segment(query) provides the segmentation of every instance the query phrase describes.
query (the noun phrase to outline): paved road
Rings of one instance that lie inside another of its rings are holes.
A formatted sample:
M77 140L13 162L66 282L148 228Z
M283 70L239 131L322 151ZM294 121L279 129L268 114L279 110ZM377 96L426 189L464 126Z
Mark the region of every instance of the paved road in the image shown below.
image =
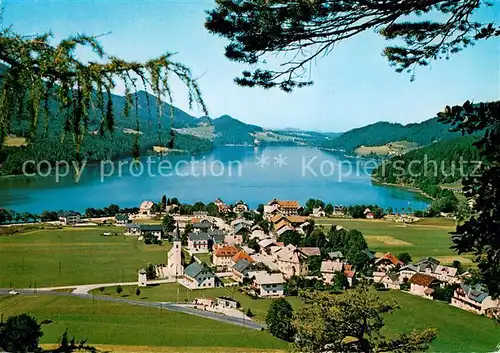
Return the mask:
M173 303L168 303L152 302L132 300L123 298L119 298L107 296L93 296L87 293L71 292L60 292L37 289L15 289L19 294L28 296L30 295L39 294L61 296L74 296L82 298L113 302L124 303L131 305L150 307L188 314L210 319L235 325L256 330L260 330L264 328L264 326L255 322L212 312L200 310ZM8 292L12 289L0 289L0 295L8 295ZM92 287L96 285L88 285ZM68 288L76 288L74 286ZM94 288L99 288L100 285ZM79 286L82 287L89 287L87 286Z
M69 289L73 289L72 293L79 294L87 294L89 291L103 287L109 287L121 285L122 286L133 286L137 285L137 281L133 282L118 282L97 284L75 285L70 286L66 286L46 287L37 288L38 291L44 291L42 292L51 291ZM149 285L168 283L171 283L175 282L175 279L164 279L162 280L153 280L147 281L148 286Z

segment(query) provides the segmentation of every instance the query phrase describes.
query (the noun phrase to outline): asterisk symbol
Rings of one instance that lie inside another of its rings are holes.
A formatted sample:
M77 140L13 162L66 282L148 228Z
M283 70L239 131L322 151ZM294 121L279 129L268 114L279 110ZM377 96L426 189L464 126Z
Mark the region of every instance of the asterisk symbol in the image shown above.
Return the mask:
M260 155L262 156L257 156L256 158L257 160L256 165L261 167L262 168L269 165L270 164L269 159L269 157L268 157L263 154Z
M276 166L280 168L287 165L286 159L288 158L284 156L283 157L281 153L277 156L279 157L273 157L275 161L274 164L274 166Z

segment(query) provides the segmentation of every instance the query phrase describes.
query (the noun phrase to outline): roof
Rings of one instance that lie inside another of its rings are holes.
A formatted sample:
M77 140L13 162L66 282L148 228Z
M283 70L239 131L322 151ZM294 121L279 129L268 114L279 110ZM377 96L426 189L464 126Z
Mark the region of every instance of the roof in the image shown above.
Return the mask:
M275 284L282 284L285 282L282 274L280 273L273 273L271 274L264 271L258 271L253 273L252 273L255 278L255 282L260 285Z
M249 233L250 233L250 231L247 225L243 223L238 223L234 228L234 234L238 234L240 231L244 230Z
M202 240L208 241L209 237L210 238L208 234L206 233L189 233L188 236L191 241L204 241Z
M251 263L245 259L241 259L236 263L235 264L233 267L234 270L241 273L250 267Z
M439 274L445 274L448 276L452 277L456 276L457 272L457 268L444 266L440 265L437 265L434 271L434 273Z
M276 232L279 237L281 235L288 231L292 231L295 230L291 227L287 225L287 226L281 228Z
M374 253L367 249L363 250L363 252L367 255L370 260L372 260L376 258L376 255L375 257Z
M61 217L67 217L80 215L80 213L73 211L61 211L63 212L59 212L58 216Z
M270 221L273 223L277 223L278 222L283 218L285 218L284 216L280 214L277 214L272 217L271 217Z
M250 226L252 226L254 222L249 220L247 220L243 218L238 218L230 223L232 227L233 226L237 226L236 225L241 223L246 224Z
M307 221L308 221L309 218L304 216L288 216L287 219L292 223L303 223Z
M389 260L392 264L396 265L398 264L402 264L402 262L397 259L397 257L388 252L380 258L376 260L376 263L380 262L383 260Z
M394 273L390 273L390 274L385 275L382 279L383 282L388 283L395 283L399 284L399 278L398 274Z
M140 225L135 223L128 223L130 224L126 224L126 228L140 228Z
M418 264L425 262L435 263L433 264L438 265L440 264L440 261L434 258L430 257L427 257L423 259L418 262Z
M246 253L245 251L241 250L235 254L232 259L233 261L233 262L237 263L239 261L244 259L250 262L254 262L254 261L251 256Z
M410 271L417 272L419 271L418 267L412 264L408 264L408 265L401 267L399 271Z
M338 272L342 271L343 267L343 263L334 261L324 261L321 263L321 267L320 272L325 273L329 273Z
M224 245L226 246L218 247L214 255L218 257L226 256L231 256L231 257L238 253L238 249L231 245Z
M276 231L277 231L283 227L290 225L288 224L290 223L286 220L282 220L280 221L276 224L275 225L274 227Z
M341 251L332 251L334 252L329 252L328 255L331 259L343 259L344 257Z
M212 273L211 269L207 266L202 264L200 264L197 262L193 262L193 263L186 267L184 271L185 274L192 278L196 277L199 273L204 272L208 272Z
M152 208L154 204L152 201L143 201L140 205L140 209L144 209L147 210Z
M115 219L118 221L124 221L129 220L129 216L127 215L119 214L115 216Z
M297 208L297 210L300 206L298 202L299 201L291 200L277 200L277 202L281 207L288 208Z
M482 289L481 286L477 285L473 287L464 283L461 283L460 286L464 293L469 299L478 303L481 303L490 295Z
M258 243L261 248L265 248L273 244L275 244L275 242L271 239L265 239L258 242Z
M415 273L409 280L410 283L422 286L428 287L434 283L435 282L439 282L439 280L434 277L425 274L419 273Z
M302 247L298 249L307 256L321 256L321 252L319 248L317 247Z
M163 226L158 224L141 224L140 227L141 231L163 231Z
M208 229L212 227L212 224L208 222L198 222L193 224L193 228L200 229Z
M322 207L316 207L318 208L313 208L313 213L315 213L324 212Z

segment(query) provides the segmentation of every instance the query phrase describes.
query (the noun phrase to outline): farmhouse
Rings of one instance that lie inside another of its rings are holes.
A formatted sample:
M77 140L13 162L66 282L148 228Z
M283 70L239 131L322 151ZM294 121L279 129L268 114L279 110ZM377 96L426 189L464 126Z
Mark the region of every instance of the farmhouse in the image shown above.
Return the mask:
M310 214L314 217L320 218L321 217L325 217L326 215L326 214L322 207L317 207L319 208L313 208L312 214Z
M73 225L77 224L81 222L81 217L80 213L72 211L65 211L67 212L63 212L59 213L59 220L62 224L67 225Z
M249 208L248 207L244 202L244 201L241 200L237 202L233 209L233 212L239 214L239 213L248 212Z
M186 287L190 289L199 289L214 288L217 286L218 282L216 277L210 268L205 265L194 262L187 267L186 267L184 271L184 275L180 283Z
M196 253L208 253L208 244L210 236L206 233L189 233L188 236L188 244L187 246L188 250L191 254Z
M487 314L488 311L500 307L500 301L492 299L484 289L479 286L472 287L472 286L462 283L455 291L452 298L451 303L452 306L478 314L483 315Z
M331 284L333 281L336 272L340 272L344 270L343 269L344 264L342 262L327 260L329 261L322 261L320 270L323 280L326 284Z
M386 272L391 269L395 268L398 265L403 265L403 263L397 259L398 258L390 253L386 253L386 254L379 258L375 260L375 265L378 271L381 272Z
M115 216L115 224L119 226L125 226L131 222L131 221L128 215L122 214L120 214Z
M433 295L435 288L440 285L440 281L434 277L426 274L418 273L414 275L409 279L410 287L410 293L416 295L424 297L429 299L433 299Z
M228 268L228 267L232 265L232 258L238 253L238 249L231 245L226 245L224 246L218 246L213 255L212 259L212 263L216 266L218 270L224 270Z
M279 271L282 273L285 278L289 278L295 275L307 275L308 271L308 265L307 256L301 252L298 248L290 244L276 252L275 254Z
M139 224L129 223L125 225L126 229L124 234L127 235L140 235L141 233L141 227Z
M143 215L151 216L152 212L152 207L153 209L154 203L151 201L143 201L140 206L139 208L139 212L142 216Z
M262 297L280 297L284 295L284 285L285 281L282 274L276 273L270 274L265 271L258 271L249 273L250 278L253 278L253 287L257 296Z
M266 210L266 205L264 211L266 213L271 213L275 211L277 211L282 214L285 215L297 215L301 207L297 201L283 200L272 199L268 204ZM268 212L265 211L267 210Z

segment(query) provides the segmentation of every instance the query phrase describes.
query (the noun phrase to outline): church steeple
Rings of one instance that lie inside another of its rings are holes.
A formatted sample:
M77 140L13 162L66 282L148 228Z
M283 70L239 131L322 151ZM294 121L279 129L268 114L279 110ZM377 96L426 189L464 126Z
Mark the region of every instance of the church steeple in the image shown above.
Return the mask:
M180 231L178 222L177 221L176 230L174 232L173 240L174 242L179 241L181 241L180 235Z

